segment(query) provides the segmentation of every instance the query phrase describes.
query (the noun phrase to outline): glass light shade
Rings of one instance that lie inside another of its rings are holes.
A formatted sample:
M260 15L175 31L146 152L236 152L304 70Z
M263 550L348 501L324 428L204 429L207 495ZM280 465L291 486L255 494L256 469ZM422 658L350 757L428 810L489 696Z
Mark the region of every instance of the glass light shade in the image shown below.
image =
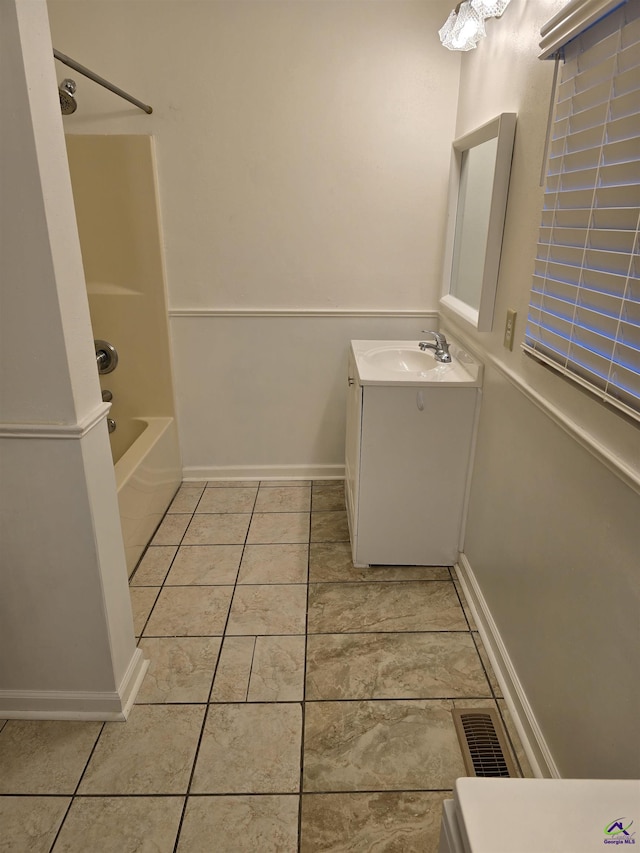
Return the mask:
M439 33L442 45L451 50L467 51L476 47L479 40L486 36L483 17L476 12L468 1L461 4L457 14L452 12Z
M484 18L495 17L500 17L503 13L511 0L470 0L472 8L480 15Z
M457 15L454 9L449 15L444 25L438 32L440 39L441 43L444 45L457 21Z

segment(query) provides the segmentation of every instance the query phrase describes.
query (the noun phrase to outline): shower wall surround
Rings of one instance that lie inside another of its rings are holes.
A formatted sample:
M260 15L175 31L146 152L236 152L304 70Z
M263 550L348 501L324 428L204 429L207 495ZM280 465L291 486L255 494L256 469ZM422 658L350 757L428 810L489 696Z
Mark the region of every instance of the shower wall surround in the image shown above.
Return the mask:
M174 405L161 239L156 198L153 140L149 135L97 134L67 135L66 141L94 338L110 341L116 346L119 356L118 368L100 379L101 387L113 392L111 415L119 426L110 438L116 462L131 444L129 423L139 417L174 417Z
M152 136L124 134L67 135L67 150L94 338L110 341L120 354L117 369L100 377L103 394L112 394L110 415L117 428L110 434L128 572L132 572L180 484L182 474L175 418L161 235L157 198L155 154Z

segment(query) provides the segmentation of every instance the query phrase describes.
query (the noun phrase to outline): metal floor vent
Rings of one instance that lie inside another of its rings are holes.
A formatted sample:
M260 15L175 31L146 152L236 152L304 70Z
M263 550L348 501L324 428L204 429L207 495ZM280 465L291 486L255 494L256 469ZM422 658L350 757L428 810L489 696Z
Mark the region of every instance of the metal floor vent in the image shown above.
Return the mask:
M452 714L467 774L476 777L517 777L518 773L511 757L507 740L501 721L494 709L453 709Z

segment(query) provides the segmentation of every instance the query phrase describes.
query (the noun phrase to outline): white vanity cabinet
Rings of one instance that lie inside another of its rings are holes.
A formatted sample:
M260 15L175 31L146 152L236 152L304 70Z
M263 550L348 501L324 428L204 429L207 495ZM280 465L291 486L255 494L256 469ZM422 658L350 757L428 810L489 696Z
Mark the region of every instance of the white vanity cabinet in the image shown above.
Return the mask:
M393 381L363 379L352 347L349 360L345 487L353 560L355 566L384 565L452 565L457 559L477 409L480 391L477 385L436 381L431 384L420 385L406 377ZM433 360L431 352L424 357Z

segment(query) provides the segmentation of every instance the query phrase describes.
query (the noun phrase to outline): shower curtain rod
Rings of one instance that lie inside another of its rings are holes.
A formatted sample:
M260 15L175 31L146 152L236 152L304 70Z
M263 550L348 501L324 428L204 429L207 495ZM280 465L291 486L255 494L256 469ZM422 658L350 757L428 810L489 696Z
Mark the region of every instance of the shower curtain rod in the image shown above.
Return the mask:
M152 107L140 101L121 89L74 60L58 51L54 47L53 52L56 59L102 86L135 105L149 115L153 112Z

